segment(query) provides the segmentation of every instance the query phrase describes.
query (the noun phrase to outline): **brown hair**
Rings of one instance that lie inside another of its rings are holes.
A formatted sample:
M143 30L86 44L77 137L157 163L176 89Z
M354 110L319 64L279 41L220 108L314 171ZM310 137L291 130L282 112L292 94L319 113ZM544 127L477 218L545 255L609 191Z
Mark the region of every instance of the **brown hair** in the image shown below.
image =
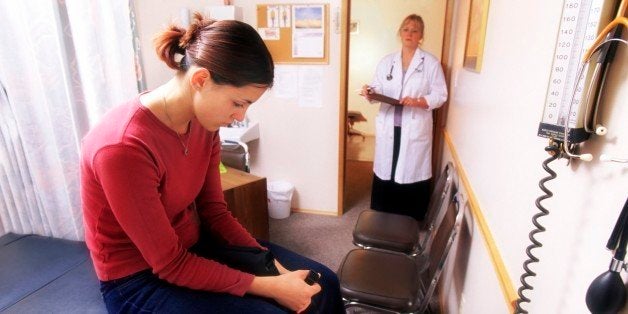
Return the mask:
M172 69L185 72L192 64L210 70L212 80L217 84L234 86L239 87L254 83L268 86L272 86L274 77L274 65L270 53L256 30L248 24L233 20L216 21L204 18L200 13L196 12L192 22L187 30L175 25L171 25L155 37L154 42L157 55L163 61ZM181 59L177 61L178 55L183 55Z
M423 36L424 30L424 23L422 17L416 14L411 14L404 18L404 19L400 25L398 30L398 34L400 35L402 29L405 24L412 21L413 22L417 23L417 26L418 24L420 30L421 36Z

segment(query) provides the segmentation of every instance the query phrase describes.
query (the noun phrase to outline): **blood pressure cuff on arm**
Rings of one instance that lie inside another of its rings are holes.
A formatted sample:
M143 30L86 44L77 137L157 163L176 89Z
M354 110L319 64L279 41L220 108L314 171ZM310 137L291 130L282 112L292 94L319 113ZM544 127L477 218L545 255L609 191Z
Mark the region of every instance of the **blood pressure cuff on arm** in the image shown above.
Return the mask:
M233 245L221 244L216 243L210 239L204 238L195 244L190 251L200 256L214 260L235 269L258 276L275 276L280 274L274 263L274 255L268 250L256 247L237 246Z
M274 256L270 251L255 247L250 247L226 245L221 247L216 250L214 259L230 267L252 274L259 276L275 276L280 274L274 263Z

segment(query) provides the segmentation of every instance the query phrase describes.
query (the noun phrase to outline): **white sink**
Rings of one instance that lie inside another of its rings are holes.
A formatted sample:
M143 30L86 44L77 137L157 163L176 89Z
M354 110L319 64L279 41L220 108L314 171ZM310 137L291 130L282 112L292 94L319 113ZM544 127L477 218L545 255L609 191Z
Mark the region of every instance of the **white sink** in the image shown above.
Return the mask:
M256 121L251 123L249 123L248 127L220 127L219 133L221 140L229 140L247 143L254 140L259 138L259 125Z

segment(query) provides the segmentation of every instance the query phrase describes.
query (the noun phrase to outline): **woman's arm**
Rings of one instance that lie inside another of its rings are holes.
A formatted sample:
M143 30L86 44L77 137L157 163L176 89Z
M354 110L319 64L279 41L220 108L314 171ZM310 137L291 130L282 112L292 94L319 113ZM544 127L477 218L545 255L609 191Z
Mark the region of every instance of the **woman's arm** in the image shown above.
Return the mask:
M448 92L443 71L440 62L434 57L430 57L429 62L426 56L426 71L425 75L428 82L428 90L427 94L423 95L427 109L432 110L438 108L444 104L448 96Z
M261 247L245 228L235 219L227 208L222 188L219 170L220 156L220 141L217 131L212 138L212 147L209 165L207 170L204 184L196 200L197 207L201 222L202 230L208 234L223 240L226 244L233 245L255 247Z
M369 85L363 85L359 94L365 98L365 99L371 103L375 103L378 101L373 100L369 95L373 93L377 93L381 94L383 91L383 81L385 78L384 72L385 64L389 63L389 61L385 61L391 58L388 56L381 59L378 64L376 68L375 73L371 82Z
M220 176L218 168L220 143L217 134L214 139L210 163L205 184L197 200L202 223L206 231L225 240L228 244L248 246L260 246L257 242L232 216L226 208L220 182ZM275 260L275 264L280 272L279 276L254 277L246 292L251 294L274 299L280 304L298 313L304 311L310 305L312 296L319 292L321 288L319 284L307 285L304 280L308 274L307 270L290 271L281 265L279 261Z
M371 82L369 86L372 92L383 94L383 88L385 77L386 70L386 66L390 63L391 56L386 56L380 60L376 68L375 73Z
M425 93L415 97L407 96L400 99L400 104L405 105L403 106L417 107L427 110L432 110L441 106L447 100L447 88L442 69L437 59L428 54L425 59L425 72L422 80L415 81L415 83L422 84L425 79L427 82L427 91L422 91ZM418 88L416 85L412 88Z
M230 293L236 295L243 295L253 280L253 276L228 267L214 261L202 258L188 252L172 225L160 198L159 188L161 180L157 166L151 156L140 148L121 145L116 145L101 149L94 158L93 165L94 174L99 182L117 222L122 229L123 235L113 226L100 226L110 233L106 237L118 236L121 243L130 240L140 253L141 257L133 256L134 252L125 252L125 257L120 257L120 254L111 257L111 263L130 263L134 265L145 263L159 278L176 285L201 290Z

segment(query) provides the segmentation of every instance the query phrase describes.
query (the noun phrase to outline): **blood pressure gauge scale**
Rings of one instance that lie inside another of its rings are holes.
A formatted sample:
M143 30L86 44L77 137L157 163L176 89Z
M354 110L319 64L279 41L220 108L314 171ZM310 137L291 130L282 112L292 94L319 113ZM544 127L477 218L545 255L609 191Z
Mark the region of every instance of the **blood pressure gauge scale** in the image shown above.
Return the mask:
M589 135L584 129L584 111L586 106L581 106L581 101L586 88L591 80L592 66L583 68L580 76L579 70L585 52L594 41L598 33L610 19L610 13L613 9L611 0L564 0L563 8L555 48L542 119L538 129L538 136L564 141L564 130L567 123L569 128L569 143L578 143L587 139Z

